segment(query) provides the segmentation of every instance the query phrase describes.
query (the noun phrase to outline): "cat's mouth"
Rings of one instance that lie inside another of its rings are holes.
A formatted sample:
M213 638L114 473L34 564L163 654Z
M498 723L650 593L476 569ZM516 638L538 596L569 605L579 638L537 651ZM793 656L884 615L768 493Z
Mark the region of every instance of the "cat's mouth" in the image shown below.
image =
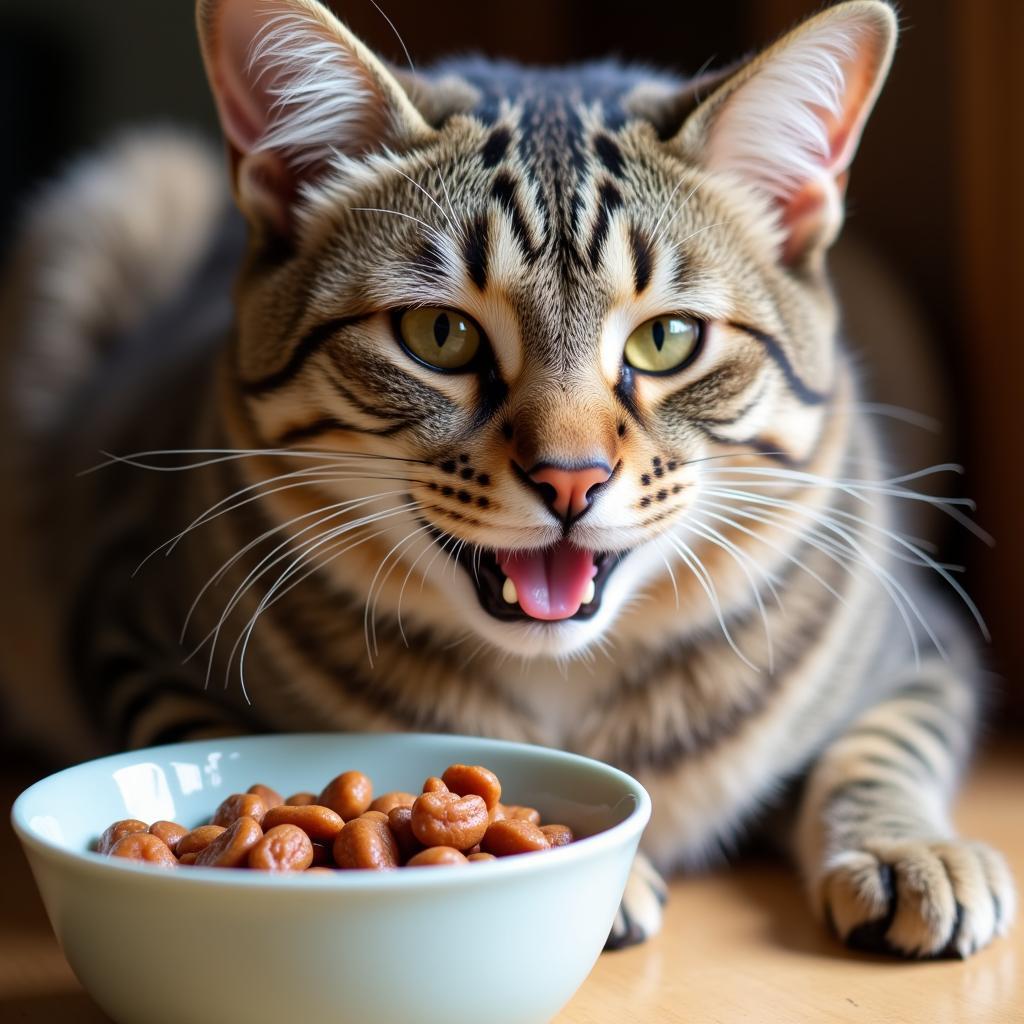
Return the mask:
M456 558L474 584L481 605L491 616L504 621L543 621L584 620L592 617L599 610L605 583L626 552L595 552L579 548L564 540L544 548L526 551L494 550L466 544L458 545ZM444 542L450 539L441 533Z

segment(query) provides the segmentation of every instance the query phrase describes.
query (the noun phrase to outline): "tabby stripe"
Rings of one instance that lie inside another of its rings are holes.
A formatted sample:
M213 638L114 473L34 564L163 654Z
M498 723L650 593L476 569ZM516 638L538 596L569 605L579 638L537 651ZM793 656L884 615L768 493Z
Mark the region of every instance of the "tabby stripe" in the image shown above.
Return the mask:
M521 247L528 262L533 262L539 256L539 248L534 246L521 204L515 179L505 171L497 173L492 183L491 194L502 206L510 218L513 231Z
M276 447L286 447L316 436L333 431L352 432L385 437L392 436L411 425L407 423L401 423L379 428L370 428L360 427L333 417L323 417L310 423L290 428L277 436Z
M891 745L901 751L922 767L930 777L935 775L935 767L925 754L908 739L900 735L892 729L879 725L866 725L856 727L843 738L844 743L848 740L855 740L859 737L870 737L879 739Z
M634 224L630 230L630 242L633 258L635 292L639 295L645 290L650 282L652 271L652 254L648 237Z
M693 421L693 425L710 439L722 445L730 445L749 448L759 455L775 460L787 467L798 468L806 465L814 456L817 449L812 449L804 459L798 459L781 449L779 443L756 436L738 439L730 438L713 431L702 421Z
M601 185L598 195L598 210L591 239L588 248L588 256L591 266L594 270L598 270L602 247L608 232L612 213L623 206L622 195L612 182L606 182Z
M829 400L830 393L816 390L804 382L796 372L783 348L775 338L749 325L730 320L729 326L738 329L761 343L766 352L782 373L790 389L799 400L808 405L819 405Z
M488 137L480 152L481 158L485 167L494 167L506 157L511 140L511 134L508 128L502 126L494 129Z
M624 167L623 157L620 149L616 142L607 134L601 133L594 138L594 149L600 159L609 172L616 178L621 178Z
M482 292L486 287L488 271L489 241L489 220L486 215L479 215L466 232L463 247L463 255L470 277Z
M276 389L289 382L301 371L307 360L342 330L364 321L373 314L360 314L354 316L335 318L316 325L302 337L293 350L287 362L280 369L254 381L241 381L241 386L246 393L256 395Z

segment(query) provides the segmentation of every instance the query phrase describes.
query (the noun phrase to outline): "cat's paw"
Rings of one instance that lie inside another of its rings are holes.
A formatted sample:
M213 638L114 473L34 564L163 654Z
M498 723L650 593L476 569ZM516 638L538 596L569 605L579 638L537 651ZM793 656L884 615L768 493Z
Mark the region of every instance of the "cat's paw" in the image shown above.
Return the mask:
M664 905L667 900L667 888L663 879L644 854L638 853L633 863L621 903L605 946L606 951L620 949L646 941L660 930Z
M1016 900L1014 883L1002 856L983 844L954 839L942 841L904 841L882 840L864 843L860 849L839 852L828 861L821 876L819 894L826 918L840 939L853 949L911 957L966 957L987 944L992 938L1006 932L1014 916Z

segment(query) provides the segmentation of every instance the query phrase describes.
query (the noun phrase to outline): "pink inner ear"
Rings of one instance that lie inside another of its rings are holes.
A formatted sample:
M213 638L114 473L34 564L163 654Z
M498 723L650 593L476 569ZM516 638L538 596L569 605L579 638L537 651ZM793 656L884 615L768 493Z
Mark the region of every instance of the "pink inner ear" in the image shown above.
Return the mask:
M267 88L268 83L250 71L250 54L261 27L266 23L266 15L255 16L252 4L228 0L223 6L215 42L214 67L215 91L225 133L232 145L244 155L250 152L266 132L272 100Z
M824 120L830 145L830 154L828 169L834 176L844 173L851 163L872 105L870 94L874 85L880 57L881 42L874 33L868 31L852 58L843 62L844 88L839 114L825 113Z

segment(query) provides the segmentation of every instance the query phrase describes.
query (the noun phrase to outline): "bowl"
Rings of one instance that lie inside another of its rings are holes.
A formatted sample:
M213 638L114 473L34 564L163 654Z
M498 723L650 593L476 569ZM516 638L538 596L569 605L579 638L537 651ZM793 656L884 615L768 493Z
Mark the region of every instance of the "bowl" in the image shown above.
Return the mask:
M16 801L11 813L57 938L82 985L117 1024L266 1024L312 1021L384 1024L537 1024L551 1019L584 981L606 941L651 806L648 794L633 778L603 763L548 748L465 737L415 734L309 734L247 737L175 744L107 757L61 771L29 787ZM339 772L357 767L371 776L377 793L413 789L452 763L484 764L499 775L507 801L537 807L545 821L569 824L583 839L569 846L465 867L303 876L211 868L163 869L102 856L88 849L108 824L118 819L173 820L193 828L209 819L222 798L260 781L286 793L320 788Z

